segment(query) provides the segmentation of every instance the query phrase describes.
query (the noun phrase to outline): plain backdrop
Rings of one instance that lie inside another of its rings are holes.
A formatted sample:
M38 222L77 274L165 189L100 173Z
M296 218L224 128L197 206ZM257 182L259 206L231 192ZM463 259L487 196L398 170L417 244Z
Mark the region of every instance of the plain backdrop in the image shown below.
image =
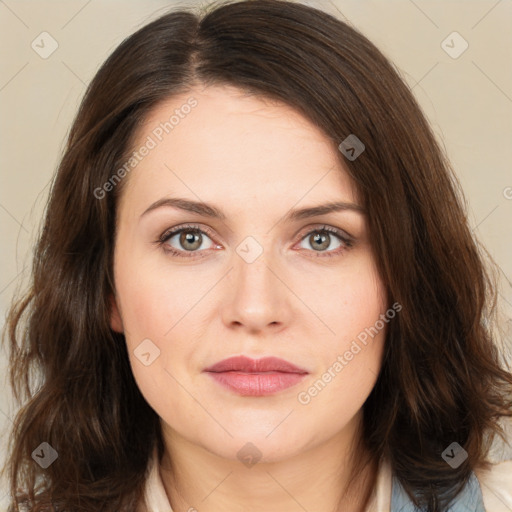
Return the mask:
M484 243L502 269L501 301L508 320L509 344L512 321L512 171L512 2L508 0L472 1L386 0L319 0L305 2L334 14L359 29L389 57L413 91L444 147L462 184L468 203L468 214L474 234ZM39 229L51 179L63 150L65 139L86 87L101 64L123 39L138 28L172 8L199 3L186 1L96 0L1 0L0 5L0 52L2 65L0 71L0 231L0 314L2 325L8 307L15 293L24 289L28 282L32 249ZM0 464L6 451L7 434L16 411L7 383L5 353L0 353L0 360L0 437ZM512 449L502 453L502 446L495 449L496 458L512 458ZM0 487L0 509L5 490Z

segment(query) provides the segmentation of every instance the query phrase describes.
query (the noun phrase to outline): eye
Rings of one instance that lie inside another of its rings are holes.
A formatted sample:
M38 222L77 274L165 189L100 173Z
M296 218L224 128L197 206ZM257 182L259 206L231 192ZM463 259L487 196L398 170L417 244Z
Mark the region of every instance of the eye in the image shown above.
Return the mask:
M305 242L311 246L315 254L314 257L330 257L340 255L353 246L353 239L342 231L336 228L328 226L323 226L323 227L311 230L303 237L301 239L301 243ZM334 248L336 250L327 250L333 241L333 239L338 239L338 246Z
M203 243L208 236L209 230L202 229L194 225L188 225L170 229L162 234L158 241L162 246L164 250L174 256L183 257L193 257L200 249L202 250L206 249ZM174 244L172 243L175 237Z
M198 256L203 257L207 255L208 247L204 246L206 239L211 239L213 235L209 229L203 228L196 225L188 225L184 226L179 226L168 230L163 233L156 242L162 246L163 250L173 256L185 258ZM353 238L341 230L328 226L323 226L309 231L300 238L301 243L307 242L313 249L306 252L310 252L317 253L312 257L329 257L340 255L353 246ZM326 250L331 246L333 239L339 241L335 250ZM214 244L216 249L222 248L221 246Z

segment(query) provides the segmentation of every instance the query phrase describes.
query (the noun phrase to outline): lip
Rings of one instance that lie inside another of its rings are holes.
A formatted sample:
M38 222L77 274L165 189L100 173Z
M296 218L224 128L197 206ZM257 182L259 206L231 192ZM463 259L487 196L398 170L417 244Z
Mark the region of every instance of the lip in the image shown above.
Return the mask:
M238 394L244 396L265 396L280 392L299 383L309 372L285 360L274 357L265 357L257 360L242 356L235 356L221 361L203 370L217 382Z
M300 368L285 360L275 357L266 357L259 359L254 359L244 356L235 356L223 360L205 369L204 371L211 372L217 372L236 371L248 373L269 372L296 373L308 373L306 369Z

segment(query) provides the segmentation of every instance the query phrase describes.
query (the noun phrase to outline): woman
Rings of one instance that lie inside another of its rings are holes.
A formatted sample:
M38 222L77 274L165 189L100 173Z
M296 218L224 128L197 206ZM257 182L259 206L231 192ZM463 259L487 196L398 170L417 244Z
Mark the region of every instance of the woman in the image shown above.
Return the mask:
M403 511L419 507L427 511L494 510L497 502L510 507L511 461L493 465L486 460L490 442L500 430L499 419L512 416L510 369L501 364L493 321L496 286L468 226L456 180L412 94L387 59L356 30L317 9L284 1L256 0L217 6L201 18L188 11L171 12L142 28L116 48L92 81L76 117L52 190L34 262L32 289L10 314L11 382L22 407L16 418L8 466L14 510L115 511ZM29 371L41 371L36 390L29 387Z

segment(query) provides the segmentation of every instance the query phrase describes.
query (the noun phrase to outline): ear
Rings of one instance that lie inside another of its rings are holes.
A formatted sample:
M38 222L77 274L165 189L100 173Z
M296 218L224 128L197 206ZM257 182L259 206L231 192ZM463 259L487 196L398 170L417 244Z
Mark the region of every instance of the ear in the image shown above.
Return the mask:
M122 320L117 303L113 294L109 295L110 307L110 325L111 329L119 333L123 333L124 329Z

